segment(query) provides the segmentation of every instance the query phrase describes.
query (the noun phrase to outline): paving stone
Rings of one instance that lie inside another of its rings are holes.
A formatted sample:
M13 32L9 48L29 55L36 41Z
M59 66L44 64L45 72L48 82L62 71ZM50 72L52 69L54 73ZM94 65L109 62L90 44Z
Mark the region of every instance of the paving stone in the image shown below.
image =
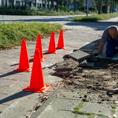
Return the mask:
M82 118L80 117L76 114L72 113L73 109L78 102L78 100L74 100L64 99L60 99L58 98L56 99L48 105L44 111L42 112L38 118L48 118L46 117L51 118ZM86 118L88 117L83 117Z
M110 105L104 104L90 103L85 103L81 110L80 111L87 113L93 113L102 115L106 116L110 118L112 117L112 109Z
M44 69L43 73L44 71L44 75L45 83L49 83L50 84L55 83L55 84L62 81L63 79L59 77L55 76L49 75L49 71L48 73L49 69Z
M115 115L118 117L118 107L117 107Z
M84 114L80 114L82 115L75 113L73 113L75 107L81 103L81 102L84 103L81 109L80 108L80 112L84 113L88 113L92 114L93 113L95 114L95 118L112 118L113 114L112 113L112 109L110 105L108 104L102 104L86 102L81 101L81 99L76 98L76 97L78 93L78 92L75 91L75 92L64 90L66 89L59 89L61 90L57 90L56 94L56 98L52 99L52 102L46 106L46 107L41 114L37 117L30 117L33 118L48 118L46 117L51 118L87 118L92 117L92 116Z
M16 101L15 101L8 107L0 114L0 118L9 118L7 117L12 118L21 118L21 116L25 116L27 114L29 110L33 110L34 107L37 103L39 97L37 96L40 94L30 94L24 97L21 98L23 99L20 99Z
M46 109L36 118L48 118L46 117L51 118L89 118L89 116L85 115L76 114L72 113L73 109L75 108L77 104L79 104L80 101L76 100L64 99L65 98L61 99L57 98L59 99L56 99L47 106ZM91 111L91 110L89 111L91 112L86 112L88 113L92 113L101 114L101 115L97 116L99 115L96 115L95 118L106 118L105 116L101 116L104 115L108 116L109 113L107 112L107 108L105 108L109 106L106 106L104 109L102 105L98 107L98 103L97 106L94 106L95 107L93 108L92 112ZM103 114L100 112L99 111L101 110L105 110L102 112L104 112ZM93 107L93 105L91 105L90 107L89 105L89 109L92 109L90 108L92 107ZM97 109L97 113L96 111ZM84 110L83 112L85 112ZM108 117L110 118L110 116ZM97 105L95 104L94 105Z
M64 58L69 57L77 61L81 61L85 59L91 55L83 51L77 50L79 51L76 51L72 53L65 56L64 57Z
M84 90L80 90L83 92L77 91L73 91L73 92L61 89L59 91L58 89L56 96L57 98L61 98L74 99L81 99L79 97L84 95L87 94L85 90L83 89Z
M9 106L7 105L0 105L0 114Z
M0 79L1 83L0 81L0 86L1 88L5 86L10 86L12 84L16 84L16 82L11 80L6 80L2 79L1 81Z

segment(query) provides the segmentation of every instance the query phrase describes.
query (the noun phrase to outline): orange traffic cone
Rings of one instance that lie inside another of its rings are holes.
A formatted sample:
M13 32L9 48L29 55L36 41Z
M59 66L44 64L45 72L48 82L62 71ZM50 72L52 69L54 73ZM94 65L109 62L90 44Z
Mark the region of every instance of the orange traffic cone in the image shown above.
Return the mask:
M31 70L30 66L29 65L28 53L26 44L26 40L24 37L22 40L20 53L19 66L17 70L19 72L30 72Z
M48 89L48 85L44 84L44 78L42 70L42 68L40 60L40 53L38 49L36 49L34 57L34 61L32 71L30 83L30 86L24 89L24 91L36 92L40 92L38 93L42 92L41 93L44 92Z
M52 53L55 54L56 53L55 42L55 35L53 31L51 34L49 46L48 51L48 53Z
M58 42L57 49L64 49L64 41L63 30L61 30L59 36Z
M40 53L41 61L44 61L42 50L42 40L40 34L38 34L37 37L36 45L35 50L38 49L39 49Z

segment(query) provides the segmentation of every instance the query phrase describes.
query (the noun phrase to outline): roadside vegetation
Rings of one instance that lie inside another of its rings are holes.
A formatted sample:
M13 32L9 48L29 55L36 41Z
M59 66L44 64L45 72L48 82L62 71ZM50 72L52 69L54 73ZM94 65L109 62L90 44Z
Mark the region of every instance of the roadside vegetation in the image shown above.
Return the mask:
M36 40L36 37L39 32L43 37L44 37L49 35L52 31L57 32L61 29L62 29L62 25L56 24L40 23L18 23L6 24L2 24L1 22L0 27L0 50L3 49L11 48L20 44L22 38L24 37L28 40Z
M10 8L0 8L0 15L7 15L5 14L10 15L25 15L29 16L27 15L36 16L34 15L38 16L36 15L43 16L51 16L66 15L71 15L80 14L84 14L84 12L78 10L74 11L64 10L57 10L59 11L52 10L46 9L48 10L42 9L43 10L31 9L24 9Z
M75 17L71 20L78 22L97 22L101 20L106 20L112 18L118 17L118 13L110 13L108 14L95 14L87 16L81 16Z

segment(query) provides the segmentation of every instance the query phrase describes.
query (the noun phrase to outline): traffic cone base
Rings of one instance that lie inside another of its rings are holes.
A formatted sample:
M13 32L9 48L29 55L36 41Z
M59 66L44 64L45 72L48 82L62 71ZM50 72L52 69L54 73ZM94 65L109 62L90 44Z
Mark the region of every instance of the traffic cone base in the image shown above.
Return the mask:
M30 86L24 89L23 90L27 92L42 93L46 92L49 88L49 85L47 84L45 84L45 86L39 89L35 88L30 88Z
M61 48L56 47L58 48L55 49L59 50L57 49L61 49L65 50L66 48L65 47Z
M48 50L47 54L56 54L58 52L54 51L56 52L49 52Z
M42 57L41 62L44 62L45 58L44 60L44 57Z
M32 70L31 66L30 68L26 69L27 70L22 70L18 68L18 69L15 70L18 72L31 72Z
M47 60L47 56L43 56L43 59L42 57L41 62L44 62L45 60L46 58Z

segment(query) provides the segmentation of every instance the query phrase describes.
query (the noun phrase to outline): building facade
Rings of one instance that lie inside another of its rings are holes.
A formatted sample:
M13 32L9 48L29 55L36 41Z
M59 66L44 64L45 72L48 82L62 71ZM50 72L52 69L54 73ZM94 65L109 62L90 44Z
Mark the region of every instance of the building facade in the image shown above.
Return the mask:
M39 7L43 6L43 0L0 0L0 6L3 7L20 7L24 6L31 7Z

